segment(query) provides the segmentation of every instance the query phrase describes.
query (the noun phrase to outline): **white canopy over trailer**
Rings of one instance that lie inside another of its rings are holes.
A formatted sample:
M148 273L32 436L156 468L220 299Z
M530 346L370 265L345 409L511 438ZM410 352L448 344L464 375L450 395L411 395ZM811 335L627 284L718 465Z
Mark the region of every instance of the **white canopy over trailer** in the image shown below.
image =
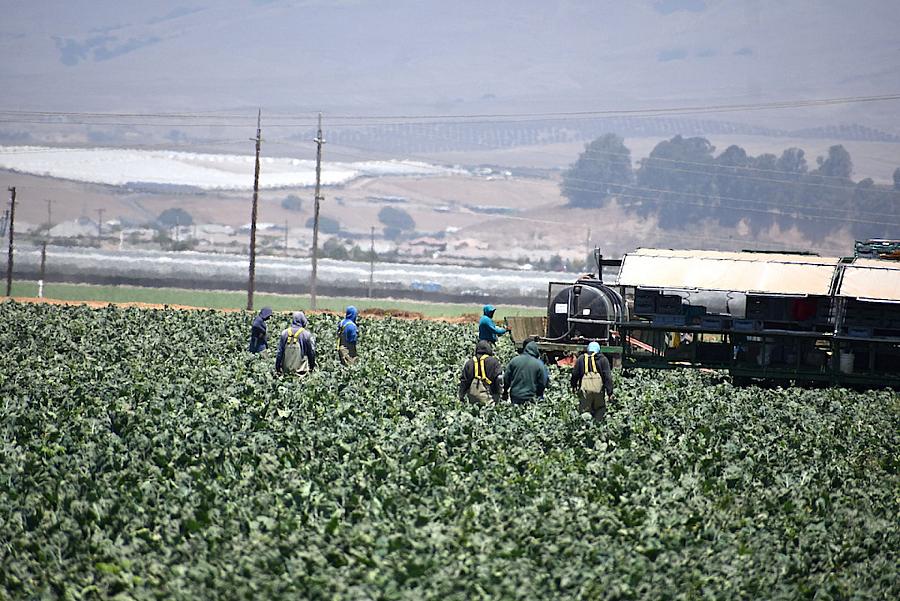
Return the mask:
M862 258L855 258L852 263L842 265L835 296L838 317L835 328L836 339L839 345L843 371L859 375L869 374L874 378L880 378L887 374L900 375L900 263L893 261Z
M875 302L900 303L900 262L895 262L884 260L857 258L852 263L843 266L843 273L835 296L845 298L853 298L863 302Z
M641 248L624 256L617 281L618 286L679 290L697 290L802 296L829 296L835 269L841 258L773 253L677 250Z

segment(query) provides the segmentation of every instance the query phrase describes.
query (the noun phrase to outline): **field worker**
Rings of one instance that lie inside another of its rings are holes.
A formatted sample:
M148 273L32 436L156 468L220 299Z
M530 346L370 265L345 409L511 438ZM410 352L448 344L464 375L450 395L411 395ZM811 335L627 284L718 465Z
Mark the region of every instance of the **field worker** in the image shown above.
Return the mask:
M357 322L358 310L353 306L346 307L346 317L338 324L338 339L337 346L339 358L342 365L349 365L356 362L357 356L357 344L359 333Z
M497 341L499 337L508 332L507 330L496 325L493 320L493 316L495 312L495 306L488 304L483 306L483 314L479 322L479 341L486 341L493 344Z
M313 337L307 328L308 321L304 314L298 311L293 313L291 325L282 332L279 339L275 368L277 373L291 375L305 375L315 368L315 346Z
M596 342L591 342L587 347L586 352L578 356L575 362L570 383L572 389L579 398L579 408L581 413L588 413L597 421L602 421L606 412L606 395L611 401L613 396L613 385L610 365L608 360L600 351L600 345Z
M491 344L486 341L479 341L475 348L475 355L466 362L462 370L459 387L459 397L460 401L467 399L476 404L487 404L492 401L496 402L500 400L501 392L502 368L499 360L494 357Z
M266 322L274 311L269 307L264 307L254 319L251 326L251 330L249 348L249 353L259 353L267 349L267 326Z
M544 363L540 359L540 351L535 341L529 341L525 346L522 353L517 356L507 365L504 375L504 386L503 399L509 398L513 404L522 404L531 402L543 395L547 382L547 374Z

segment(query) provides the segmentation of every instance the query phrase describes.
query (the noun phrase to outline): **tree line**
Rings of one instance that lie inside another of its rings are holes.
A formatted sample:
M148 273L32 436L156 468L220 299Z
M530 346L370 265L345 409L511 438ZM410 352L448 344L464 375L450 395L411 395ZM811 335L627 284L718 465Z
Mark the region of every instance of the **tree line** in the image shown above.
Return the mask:
M725 227L734 227L743 222L755 234L777 225L783 230L796 228L809 239L819 239L845 228L856 238L896 237L900 234L900 167L893 172L893 186L876 185L870 177L854 182L852 156L842 145L830 146L827 155L815 158L815 167L809 166L804 149L793 147L785 149L780 156L769 153L752 156L739 146L733 144L716 156L715 147L705 138L676 136L658 143L647 158L640 160L636 168L632 164L631 153L619 135L607 133L588 144L573 165L563 175L560 189L572 207L602 208L614 201L625 210L645 217L657 216L660 227L667 230L684 229L705 220L713 220Z

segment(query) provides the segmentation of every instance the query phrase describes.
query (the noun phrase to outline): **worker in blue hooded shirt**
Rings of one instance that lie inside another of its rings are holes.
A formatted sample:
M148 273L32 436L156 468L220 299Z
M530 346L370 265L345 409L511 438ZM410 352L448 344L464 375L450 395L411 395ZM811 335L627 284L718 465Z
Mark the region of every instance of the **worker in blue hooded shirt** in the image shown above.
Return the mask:
M251 328L250 340L248 349L250 353L259 353L267 349L267 326L266 322L273 313L271 307L263 307L252 323Z
M345 318L338 325L338 337L337 348L340 361L342 365L349 365L355 363L357 358L357 344L359 336L359 329L357 323L358 311L353 305L346 308Z
M315 340L311 332L307 329L308 321L303 312L298 311L293 313L291 325L281 332L277 349L275 369L278 374L303 376L315 369L316 359Z
M494 325L493 316L496 308L492 305L488 304L483 306L483 314L479 322L479 341L487 341L493 344L497 341L499 337L507 333L507 329Z

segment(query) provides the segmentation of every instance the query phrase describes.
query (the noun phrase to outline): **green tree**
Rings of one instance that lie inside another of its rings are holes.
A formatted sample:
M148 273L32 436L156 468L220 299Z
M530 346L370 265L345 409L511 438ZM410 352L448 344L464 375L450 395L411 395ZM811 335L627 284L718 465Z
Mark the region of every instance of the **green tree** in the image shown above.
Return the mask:
M608 133L586 145L576 162L562 175L561 192L568 199L571 206L592 208L605 206L609 199L625 192L628 188L622 188L633 182L634 178L629 149L625 146L622 138L612 133Z
M853 166L850 154L842 145L834 145L829 148L828 158L818 157L817 162L819 166L818 173L825 176L844 178L849 180L852 174Z
M281 203L282 208L291 211L302 211L303 201L298 195L290 194L283 199Z
M686 138L677 135L671 139L660 142L642 162L637 174L637 180L649 200L658 207L659 223L663 228L674 228L699 221L709 216L710 198L716 196L715 181L716 168L713 154L715 147L703 137Z
M336 237L332 237L325 241L322 248L322 253L324 257L340 260L345 260L349 258L349 253L344 243Z
M378 214L378 218L385 227L403 231L415 230L415 222L411 216L404 210L388 206L381 209Z
M179 207L175 207L164 210L158 217L156 222L163 227L172 227L177 225L182 226L193 224L193 219L190 213Z
M789 177L769 172L778 171L778 163L780 159L771 153L764 153L752 159L750 165L752 171L748 172L751 176L752 191L748 197L756 201L785 205L790 203L793 188L782 183ZM761 210L771 208L770 204L759 204L753 203L754 211L746 212L748 217L747 222L751 230L755 235L772 227L776 220L776 216L770 212Z
M799 148L793 147L784 150L781 156L777 161L776 165L776 169L783 172L799 174L806 173L808 168L804 151Z
M742 210L749 205L744 199L752 200L754 180L747 178L747 169L752 164L753 158L749 156L743 148L732 144L714 160L717 167L715 180L716 192L719 197L715 213L720 224L727 227L735 227L744 217L747 212Z
M319 230L323 233L332 234L336 234L340 232L340 223L335 219L324 216L320 216L319 221ZM306 222L306 227L312 229L314 226L314 218L310 217Z

